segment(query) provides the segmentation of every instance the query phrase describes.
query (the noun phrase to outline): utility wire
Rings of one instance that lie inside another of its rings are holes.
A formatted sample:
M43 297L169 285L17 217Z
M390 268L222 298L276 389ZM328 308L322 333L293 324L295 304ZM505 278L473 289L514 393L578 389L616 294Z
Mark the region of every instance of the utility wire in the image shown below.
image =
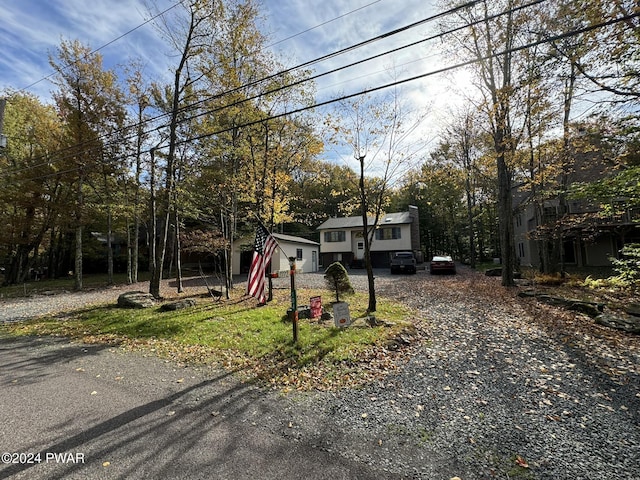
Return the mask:
M328 100L303 107L239 125L233 128L244 128L272 120L314 109L334 103L344 101L355 97L370 94L388 88L465 67L510 53L517 52L547 43L582 34L638 17L640 13L634 13L585 27L542 39L523 45L515 47L470 60L404 79ZM181 145L231 131L229 128L203 134L179 141L176 145ZM238 105L247 100L243 100L220 108L222 109ZM161 144L153 148L165 148L169 145ZM35 178L45 178L51 174Z
M542 39L530 43L496 52L477 58L445 67L429 72L364 90L310 105L290 111L272 115L267 118L245 123L233 128L243 128L263 123L267 121L284 117L350 99L414 81L420 79L454 70L520 51L544 44L578 35L639 17L640 12L613 19L603 22ZM182 145L231 131L233 129L227 128L203 134L178 141L176 145ZM169 145L160 145L153 148L165 148ZM47 178L52 175L44 175L35 179Z
M272 47L297 37L321 27L352 14L378 3L383 0L377 0L363 6L350 11L332 19L326 21L302 31L284 38L268 45L267 48Z
M293 72L352 51L417 27L424 24L455 13L463 9L471 7L480 2L480 0L472 0L463 4L396 29L381 34L358 43L330 53L276 73L256 80L236 88L214 95L205 98L179 108L178 114L191 110L204 103L233 94L269 81ZM263 92L243 101L245 102L294 86L352 67L370 60L414 46L428 40L422 40L405 46L338 68L325 73L301 80L267 92ZM170 115L168 112L122 128L93 140L92 145L97 140L108 138L118 133L124 132L161 119ZM198 117L219 111L220 108L181 120L182 122L191 120ZM549 0L535 0L531 3L517 8L519 9ZM41 166L48 165L50 161L23 168L32 169ZM76 149L83 145L74 145L58 152ZM166 127L162 125L145 133L148 134ZM439 34L428 39L429 40L443 36ZM497 17L508 13L504 12L494 16ZM66 157L58 157L58 161L64 160ZM226 107L236 106L237 102ZM22 170L13 170L17 173Z
M161 12L153 16L147 20L101 46L86 54L82 59L83 60L118 41L167 13L181 4L186 0L180 0L175 4ZM38 80L17 91L23 92L48 79L54 76L57 72L52 72L52 73ZM63 70L74 64L72 62L62 67Z
M235 128L242 128L266 122L267 121L284 117L349 99L368 94L414 81L465 67L509 54L524 50L547 43L567 38L608 26L633 19L640 16L640 12L637 12L604 22L561 34L553 36L519 46L510 48L477 58L438 69L433 71L400 80L321 102L316 103L312 105L273 115L266 118L250 122L233 127ZM178 145L229 132L231 128L218 130L179 141ZM169 145L162 145L158 148L165 148Z

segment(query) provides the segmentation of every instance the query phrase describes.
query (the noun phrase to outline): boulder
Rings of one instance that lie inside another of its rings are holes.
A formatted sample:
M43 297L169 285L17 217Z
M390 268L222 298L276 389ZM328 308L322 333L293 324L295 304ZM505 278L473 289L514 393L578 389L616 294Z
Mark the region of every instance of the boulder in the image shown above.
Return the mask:
M627 304L624 309L625 313L629 315L634 315L632 316L640 317L640 303L638 303L632 302L634 303Z
M188 308L194 307L197 303L194 299L189 298L163 304L160 308L160 311L164 312L169 311L175 311Z
M155 306L155 299L151 294L139 291L132 291L128 292L125 292L118 296L117 305L122 308L147 308Z
M602 314L595 318L596 323L612 328L625 331L629 333L640 334L640 317L629 315L622 313L611 313L607 312Z
M498 277L502 276L502 267L494 267L496 268L491 268L486 270L485 273L486 276ZM513 278L515 279L519 279L523 278L521 272L513 272Z
M585 301L574 299L569 299L536 292L532 290L526 290L518 293L518 295L522 297L533 297L542 302L555 306L582 313L594 318L602 314L605 306L603 303Z

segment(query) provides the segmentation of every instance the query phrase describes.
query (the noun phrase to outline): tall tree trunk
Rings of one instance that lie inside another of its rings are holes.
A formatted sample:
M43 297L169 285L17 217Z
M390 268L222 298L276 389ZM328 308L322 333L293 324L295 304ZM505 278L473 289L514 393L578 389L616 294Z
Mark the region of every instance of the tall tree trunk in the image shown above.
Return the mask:
M150 283L150 292L156 299L160 297L160 287L170 226L170 221L175 185L177 133L179 108L184 87L181 80L183 71L186 66L190 54L191 44L196 28L196 13L192 9L189 28L182 53L180 62L174 73L174 82L172 96L171 116L169 126L169 149L166 162L166 170L165 174L166 182L165 189L162 198L162 207L165 218L163 223L159 246L156 251L155 270Z
M76 217L77 224L75 230L75 246L74 269L74 290L81 290L83 287L83 278L82 274L83 264L83 248L82 244L83 236L83 203L84 205L83 188L84 179L83 170L81 166L79 175L77 196Z
M175 219L175 245L176 253L175 251L176 270L177 292L181 294L184 290L182 280L181 254L180 229L180 221L179 214L177 210L177 205L175 205L175 211L174 215Z
M514 239L514 232L512 212L511 174L506 164L504 156L504 151L498 155L498 177L499 195L498 208L499 226L500 232L499 236L502 262L502 286L514 286L514 273L516 266L515 262Z
M108 205L107 208L108 209L107 214L107 260L108 280L108 284L111 285L114 283L113 275L114 275L113 243L112 236L113 238L112 225L112 214L110 205Z
M141 139L139 134L136 156L135 179L134 210L134 229L132 243L133 249L131 263L131 283L138 283L139 257L140 229L140 191L141 187L140 183L141 165Z
M128 219L127 220L126 230L127 234L127 284L131 285L133 282L133 270L132 259L131 230L131 226Z
M368 223L367 200L366 195L364 171L364 155L358 158L360 165L360 175L359 184L361 207L361 212L363 224L364 258L364 262L367 273L368 283L368 312L375 312L377 308L377 302L375 288L375 282L371 260L370 244L371 240Z
M157 209L156 188L155 182L156 170L155 150L153 147L150 151L151 162L150 169L150 209L151 223L149 243L149 268L151 275L149 293L156 298L160 298L160 289L161 273L158 269L156 264L157 260L157 256L156 252L158 243Z
M476 263L476 254L475 225L473 213L474 203L472 194L471 189L470 180L467 176L466 183L466 189L467 211L467 221L469 229L470 264L471 268L475 269Z

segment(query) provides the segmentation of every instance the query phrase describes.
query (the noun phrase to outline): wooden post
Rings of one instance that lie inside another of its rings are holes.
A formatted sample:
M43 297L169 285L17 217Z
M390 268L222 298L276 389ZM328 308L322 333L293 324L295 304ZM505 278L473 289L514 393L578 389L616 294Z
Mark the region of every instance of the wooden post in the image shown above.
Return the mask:
M294 345L298 340L298 321L297 298L297 294L295 284L295 274L296 268L295 257L289 257L290 268L291 290L291 305L292 313L293 335L293 339Z

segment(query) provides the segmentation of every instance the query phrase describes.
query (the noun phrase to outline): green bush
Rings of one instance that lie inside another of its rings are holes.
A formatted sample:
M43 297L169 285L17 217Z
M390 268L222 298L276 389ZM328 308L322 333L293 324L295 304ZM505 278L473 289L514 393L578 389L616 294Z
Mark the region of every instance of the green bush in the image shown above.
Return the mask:
M635 243L633 244L629 244L624 246L621 252L622 254L620 259L611 258L614 269L618 274L616 277L622 284L631 289L638 289L640 281L640 244Z
M336 294L336 302L339 302L339 294L354 294L355 292L352 286L347 272L343 265L339 262L334 262L326 269L324 278L329 289L334 290Z

